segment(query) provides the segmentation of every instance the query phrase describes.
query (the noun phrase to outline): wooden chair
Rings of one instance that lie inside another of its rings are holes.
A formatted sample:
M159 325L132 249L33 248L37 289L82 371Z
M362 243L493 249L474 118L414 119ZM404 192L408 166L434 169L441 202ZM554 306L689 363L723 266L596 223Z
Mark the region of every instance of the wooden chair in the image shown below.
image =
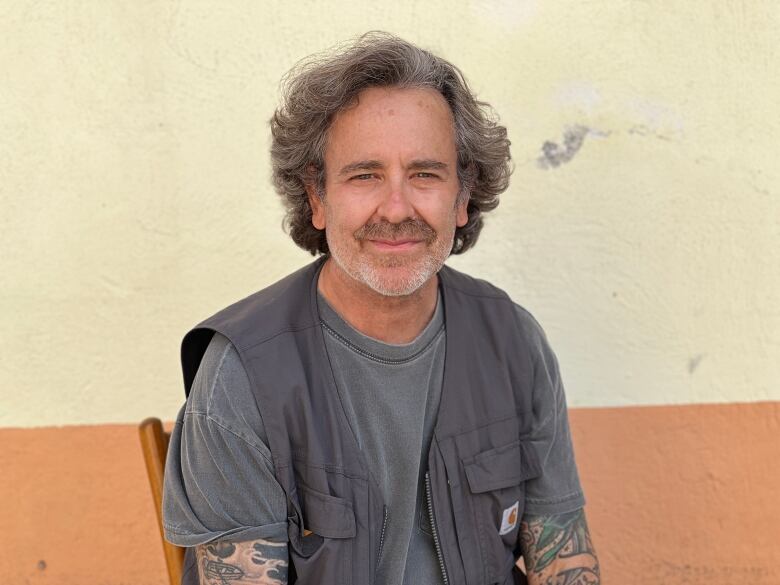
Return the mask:
M167 566L170 585L180 585L185 552L185 548L174 545L165 540L162 522L162 502L164 469L170 434L165 432L160 419L151 417L141 422L139 426L140 439L148 476L150 484Z

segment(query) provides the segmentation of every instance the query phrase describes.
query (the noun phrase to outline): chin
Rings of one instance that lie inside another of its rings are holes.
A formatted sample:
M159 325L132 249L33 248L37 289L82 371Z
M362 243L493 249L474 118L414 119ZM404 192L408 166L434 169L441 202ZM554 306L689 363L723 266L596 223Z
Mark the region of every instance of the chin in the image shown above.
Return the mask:
M365 264L357 268L356 279L381 295L395 297L408 296L416 292L434 276L440 266L435 267L430 265L416 266L391 267L366 265Z
M399 283L395 282L389 283L381 282L364 282L364 283L375 292L381 295L391 297L402 297L411 295L421 288L422 284L417 282L409 282Z

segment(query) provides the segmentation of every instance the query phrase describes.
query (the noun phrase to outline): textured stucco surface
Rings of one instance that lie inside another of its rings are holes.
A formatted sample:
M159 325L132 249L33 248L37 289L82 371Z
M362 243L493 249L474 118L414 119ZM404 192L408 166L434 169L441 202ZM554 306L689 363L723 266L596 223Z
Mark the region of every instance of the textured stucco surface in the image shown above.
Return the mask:
M774 0L694 0L682 3L601 0L589 1L327 3L152 1L59 2L10 0L0 3L0 415L0 427L139 421L150 413L171 419L183 399L177 345L188 328L218 309L266 285L308 260L280 231L281 209L269 185L267 120L276 104L278 79L298 58L371 28L387 29L440 53L460 66L480 97L492 103L509 129L516 166L512 184L476 249L451 264L502 286L539 318L560 358L571 406L590 406L780 400L780 168L776 161L780 134L779 3Z

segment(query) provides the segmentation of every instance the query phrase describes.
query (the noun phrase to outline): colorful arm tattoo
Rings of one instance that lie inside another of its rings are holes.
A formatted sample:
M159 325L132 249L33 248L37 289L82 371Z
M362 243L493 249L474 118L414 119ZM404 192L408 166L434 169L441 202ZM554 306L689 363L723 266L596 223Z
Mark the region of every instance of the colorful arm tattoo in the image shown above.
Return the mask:
M590 536L583 508L573 512L547 516L530 516L524 517L520 528L523 553L529 585L601 585L598 560Z

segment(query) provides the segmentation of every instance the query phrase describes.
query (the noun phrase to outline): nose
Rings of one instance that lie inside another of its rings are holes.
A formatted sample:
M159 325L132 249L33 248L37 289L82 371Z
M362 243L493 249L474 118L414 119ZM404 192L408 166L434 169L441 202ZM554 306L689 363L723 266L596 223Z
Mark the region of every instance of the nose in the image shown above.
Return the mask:
M412 203L412 199L413 191L410 185L401 177L393 177L387 181L376 211L376 221L386 221L390 223L399 223L410 218L415 217L415 209Z

